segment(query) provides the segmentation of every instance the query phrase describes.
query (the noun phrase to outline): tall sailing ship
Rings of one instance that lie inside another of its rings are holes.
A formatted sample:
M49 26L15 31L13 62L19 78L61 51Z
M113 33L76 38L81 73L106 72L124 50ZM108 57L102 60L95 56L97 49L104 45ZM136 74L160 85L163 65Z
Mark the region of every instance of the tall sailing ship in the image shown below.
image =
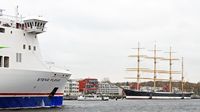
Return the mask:
M63 97L64 87L66 82L71 75L68 70L61 69L54 66L50 66L44 62L42 60L39 47L38 38L39 38L38 34L45 32L45 24L48 22L41 17L23 18L19 16L17 9L16 10L16 16L4 15L2 10L0 8L0 76L1 74L0 83L0 109L11 108L28 108L51 107L61 107L63 103Z
M130 79L136 79L137 81L136 85L136 89L123 89L123 91L125 94L127 99L180 99L191 98L191 94L192 96L193 92L184 92L184 76L183 67L184 69L183 62L183 57L182 60L182 70L180 71L173 71L172 68L172 61L175 60L180 60L178 59L172 58L172 53L171 48L170 46L169 56L168 58L160 57L157 56L157 52L158 51L155 44L153 51L154 55L153 57L149 57L145 55L141 55L140 52L140 45L138 42L137 54L138 55L131 55L128 57L136 57L137 59L137 68L127 68L127 71L136 71L137 73L137 77L127 77ZM181 91L172 91L172 82L174 82L178 80L173 80L172 77L173 74L181 74L181 80L180 80L177 82L181 82ZM145 68L141 68L140 65L141 58L153 59L154 61L154 68L153 70ZM153 89L149 91L140 90L140 81L141 79L146 80L152 80L153 82ZM156 88L156 82L158 81L169 81L169 91L157 91ZM160 60L165 60L169 61L169 70L158 70L157 67L157 61ZM153 78L149 78L141 77L141 72L149 73L153 73ZM159 74L169 74L169 79L161 79L157 78L158 73Z

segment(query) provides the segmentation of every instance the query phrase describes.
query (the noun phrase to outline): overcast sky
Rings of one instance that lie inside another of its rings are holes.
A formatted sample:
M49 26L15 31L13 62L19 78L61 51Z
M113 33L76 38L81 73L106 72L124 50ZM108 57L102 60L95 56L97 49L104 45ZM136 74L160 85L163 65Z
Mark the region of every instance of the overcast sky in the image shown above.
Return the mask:
M0 8L5 9L4 13L13 14L14 16L14 10L17 5L19 6L19 12L24 16L41 15L48 20L47 28L47 32L38 35L42 54L45 61L52 61L56 63L56 65L63 66L71 71L72 75L72 78L87 78L85 77L97 78L101 81L105 76L114 82L119 81L132 81L123 78L126 77L136 76L136 73L124 71L126 67L135 67L136 63L136 59L132 58L128 58L128 55L137 53L134 49L139 41L144 48L143 52L144 54L153 55L148 50L152 49L156 40L158 49L163 50L157 54L166 57L169 55L163 52L168 52L170 45L176 53L172 56L179 58L183 56L185 59L185 68L186 80L193 82L197 82L200 81L200 72L199 74L200 66L200 23L200 0L0 0ZM148 65L148 68L152 68L153 64L152 61L144 60L142 62L144 66ZM159 61L160 66L165 65L164 69L168 69L167 62ZM180 66L180 62L175 62L174 66ZM178 69L181 67L174 67Z

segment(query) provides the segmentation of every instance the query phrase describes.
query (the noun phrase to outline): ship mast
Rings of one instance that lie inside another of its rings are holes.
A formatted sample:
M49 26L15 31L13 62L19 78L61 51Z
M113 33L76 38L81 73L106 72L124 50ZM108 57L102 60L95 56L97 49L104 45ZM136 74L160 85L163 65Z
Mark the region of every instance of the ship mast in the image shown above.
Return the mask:
M136 57L137 59L137 68L127 68L128 71L137 71L137 76L136 80L137 78L136 90L139 90L140 78L140 70L145 68L141 68L140 65L141 57L145 57L145 56L140 54L140 49L145 49L140 47L140 43L138 41L138 47L137 48L133 48L133 49L137 49L137 55L129 55L129 57Z
M140 43L138 43L138 50L137 63L137 69L138 67L137 72L137 90L139 90L139 83L140 73L140 69L139 71L140 67Z
M181 81L181 85L182 93L184 90L184 61L183 63L184 60L182 56L182 74Z
M153 74L154 74L153 80L154 84L153 89L155 92L156 88L157 74L158 70L157 72L157 59L160 59L162 57L157 57L157 51L159 51L161 50L157 50L156 44L154 45L154 49L150 51L153 51L154 55L153 57L147 57L145 58L149 58L154 60L154 62Z
M169 53L169 58L159 57L157 55L157 51L161 51L162 50L157 50L157 47L155 43L154 48L153 50L150 50L154 52L154 53L153 57L150 57L145 55L141 55L139 50L143 48L140 48L140 44L138 42L138 48L133 48L136 49L137 49L137 55L131 55L128 57L136 57L137 59L137 68L127 68L127 71L136 71L137 73L137 77L124 77L127 79L136 79L137 81L137 85L136 89L139 90L139 84L140 79L149 80L153 80L154 83L153 88L154 93L156 90L156 82L159 81L169 81L169 89L171 93L172 91L172 78L172 74L180 74L180 71L173 71L172 68L172 60L177 60L179 59L172 58L172 53L175 53L173 52L172 51L170 46L170 51L166 53ZM153 70L146 68L141 68L140 65L141 58L153 59L154 61L154 66ZM157 67L157 63L158 59L161 60L165 60L169 61L169 70L158 70ZM142 72L153 73L155 77L151 78L140 77L140 73ZM169 79L163 79L157 78L157 73L162 74L169 74ZM174 81L179 81L177 80L173 80Z
M169 53L169 59L166 60L169 60L169 91L172 92L172 73L173 75L172 66L172 60L180 60L178 59L172 58L172 53L176 53L174 52L172 52L172 47L170 46L169 52L167 52L165 53ZM178 74L179 74L179 73L178 72Z
M140 51L141 47L140 49L140 43L138 41L138 48L136 48L137 50L137 84L136 89L139 90L139 85L140 81L139 83L140 79Z
M171 48L170 46L169 59L169 66L170 64L169 69L169 87L171 93L172 91L172 71L171 73L172 69L172 53Z
M154 90L155 92L156 84L156 62L157 64L156 55L156 43L154 46Z

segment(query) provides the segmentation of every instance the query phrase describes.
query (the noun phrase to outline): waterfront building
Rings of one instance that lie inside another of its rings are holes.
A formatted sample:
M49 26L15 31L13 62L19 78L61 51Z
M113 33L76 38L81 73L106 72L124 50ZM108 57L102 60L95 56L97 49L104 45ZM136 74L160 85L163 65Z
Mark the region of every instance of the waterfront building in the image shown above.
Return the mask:
M105 82L101 82L101 84L100 82L98 88L97 93L105 95L119 95L119 87L116 86L116 85Z
M64 95L67 96L76 96L80 95L79 88L79 81L75 79L71 79L67 81L65 86Z
M87 79L79 80L79 92L86 93L84 94L89 94L96 93L98 88L98 80L94 78L85 78Z

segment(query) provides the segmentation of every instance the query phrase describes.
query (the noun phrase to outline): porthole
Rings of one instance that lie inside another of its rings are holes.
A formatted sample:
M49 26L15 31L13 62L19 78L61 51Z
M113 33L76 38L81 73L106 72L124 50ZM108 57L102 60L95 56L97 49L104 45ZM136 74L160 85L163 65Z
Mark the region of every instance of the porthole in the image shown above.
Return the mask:
M31 50L31 46L29 44L29 50Z
M26 45L24 43L23 48L24 49L26 49Z
M36 46L35 47L34 45L33 50L36 51Z

